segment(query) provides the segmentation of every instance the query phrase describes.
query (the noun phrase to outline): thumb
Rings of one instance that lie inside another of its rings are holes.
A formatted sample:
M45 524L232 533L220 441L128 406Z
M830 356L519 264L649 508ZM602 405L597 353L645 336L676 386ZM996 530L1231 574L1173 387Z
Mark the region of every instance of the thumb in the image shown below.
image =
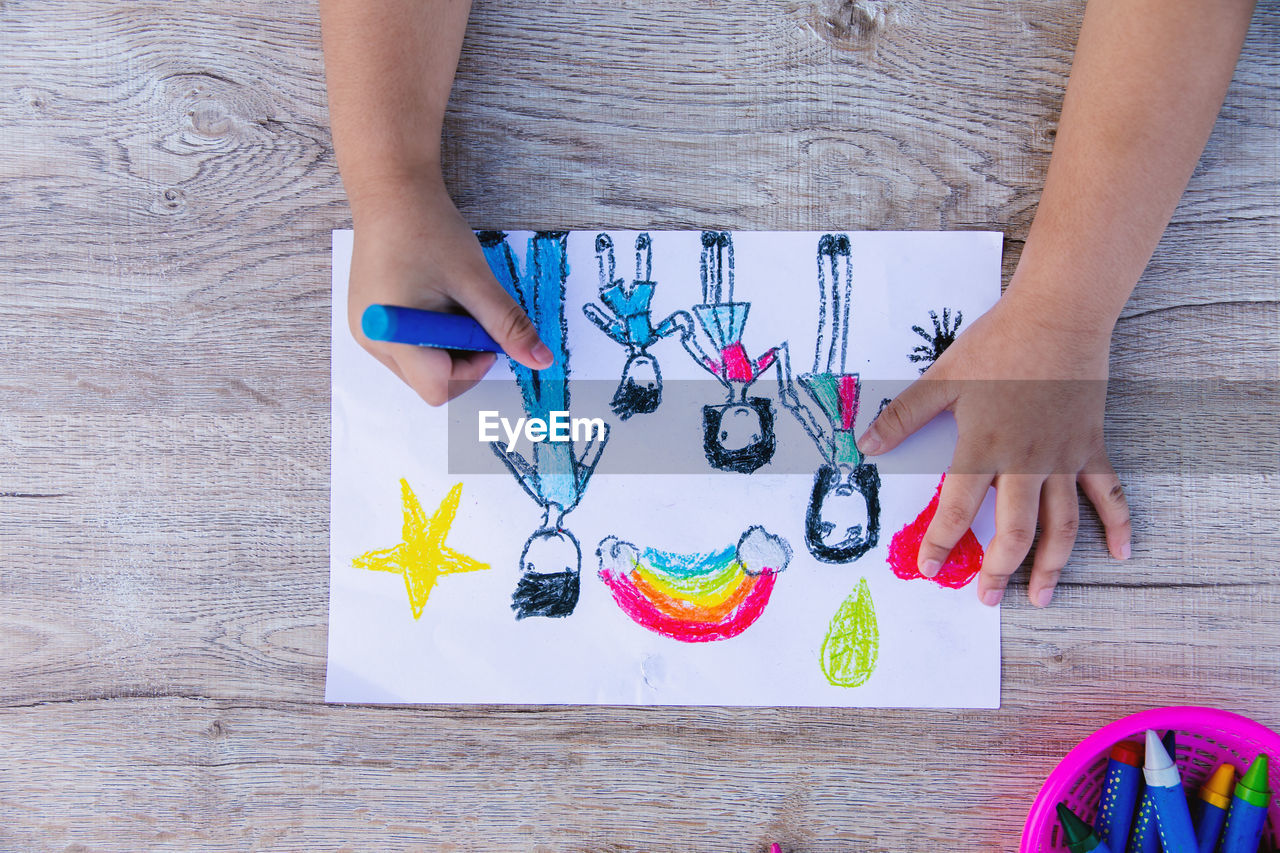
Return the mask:
M464 293L455 294L453 298L475 318L511 358L531 369L545 369L553 363L553 354L540 338L537 329L527 314L487 270L485 275Z
M873 456L888 452L926 424L954 402L950 383L944 380L918 379L885 406L869 427L857 441L858 448L864 455Z

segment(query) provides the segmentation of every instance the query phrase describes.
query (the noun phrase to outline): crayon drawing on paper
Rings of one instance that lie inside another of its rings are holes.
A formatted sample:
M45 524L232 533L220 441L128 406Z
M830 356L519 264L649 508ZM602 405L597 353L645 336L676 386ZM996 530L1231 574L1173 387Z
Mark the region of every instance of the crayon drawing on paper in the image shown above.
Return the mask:
M929 368L1000 296L1001 238L998 233L864 232L831 229L817 232L605 231L476 232L494 279L524 308L555 358L552 367L537 372L501 356L482 384L441 408L431 408L352 339L346 320L352 233L334 232L329 663L326 696L331 702L556 703L997 707L999 700L999 612L977 602L972 583L992 531L990 500L942 573L927 583L913 566L954 442L954 423L941 417L888 455L864 459L855 440L894 395Z

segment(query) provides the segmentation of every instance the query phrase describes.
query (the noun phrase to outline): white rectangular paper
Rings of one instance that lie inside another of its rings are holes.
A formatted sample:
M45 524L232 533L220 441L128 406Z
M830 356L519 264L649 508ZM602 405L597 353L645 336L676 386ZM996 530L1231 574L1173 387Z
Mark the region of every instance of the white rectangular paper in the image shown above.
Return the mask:
M562 524L581 547L579 596L569 616L517 618L512 606L526 540L543 523L543 510L495 454L486 472L449 474L450 407L433 409L353 341L345 316L353 233L333 233L331 577L327 701L338 702L435 703L561 703L998 708L1000 664L999 610L978 603L972 584L953 590L922 578L897 578L886 561L891 538L922 512L938 485L939 473L890 473L893 459L954 446L954 421L941 416L896 451L880 458L880 532L876 546L849 563L820 562L806 542L806 512L822 455L779 399L778 366L765 365L749 392L768 399L777 424L778 455L810 453L813 470L777 470L777 458L750 474L691 469L675 473L608 472L608 463L656 414L639 413L623 421L609 411L571 412L575 416L604 416L612 428L597 471ZM879 379L911 380L921 371L909 355L934 350L931 310L967 327L999 299L1002 236L995 232L829 232L847 240L850 279L843 372ZM740 232L733 234L733 299L752 305L741 336L699 340L715 361L717 344L739 339L753 360L787 340L794 376L812 372L820 309L821 232ZM402 478L429 518L461 482L458 510L443 540L446 547L489 568L438 575L415 618L404 573L356 567L363 554L384 555L403 541ZM628 350L591 323L582 306L601 302L595 232L568 233L564 311L570 382L617 382ZM701 232L652 232L652 323L704 302L699 265L704 253ZM701 379L711 405L721 385L685 350L679 332L649 345L666 384ZM746 530L757 525L788 543L791 558L780 571L775 551L751 563L759 537L736 549ZM624 293L635 277L634 232L611 232ZM688 407L689 429L661 440L700 453L703 437L697 407ZM518 273L525 271L533 235L514 231L506 236ZM690 555L720 552L719 558L688 559L685 576L644 549ZM636 547L610 550L611 584L603 579L597 548L610 536ZM990 498L972 529L984 546L993 531ZM490 374L520 400L513 372L502 358ZM876 413L881 400L862 399L854 427L860 432ZM670 636L672 624L683 637L734 633L726 638L692 642ZM838 612L861 614L828 639ZM825 415L813 397L794 387L820 420ZM841 606L862 588L863 607ZM622 609L617 584L639 619ZM828 264L821 292L832 293Z

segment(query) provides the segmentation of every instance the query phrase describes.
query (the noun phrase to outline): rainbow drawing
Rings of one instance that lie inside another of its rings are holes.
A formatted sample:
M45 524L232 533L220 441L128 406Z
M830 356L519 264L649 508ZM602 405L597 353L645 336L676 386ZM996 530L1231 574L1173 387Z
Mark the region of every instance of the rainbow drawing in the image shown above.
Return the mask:
M610 590L616 603L634 622L658 634L684 642L707 642L731 638L745 631L759 618L769 601L777 574L788 565L792 551L785 541L757 526L747 529L736 545L711 553L682 554L647 548L642 552L633 545L610 536L601 541L597 553L600 564L599 574Z

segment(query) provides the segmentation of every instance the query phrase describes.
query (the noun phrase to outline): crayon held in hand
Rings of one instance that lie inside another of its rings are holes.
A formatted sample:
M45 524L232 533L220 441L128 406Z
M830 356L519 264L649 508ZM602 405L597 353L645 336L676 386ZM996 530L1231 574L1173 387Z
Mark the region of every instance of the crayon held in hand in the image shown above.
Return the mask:
M444 349L496 352L502 352L501 348L476 320L466 315L445 313L391 305L371 304L362 315L361 327L366 337L372 340Z

